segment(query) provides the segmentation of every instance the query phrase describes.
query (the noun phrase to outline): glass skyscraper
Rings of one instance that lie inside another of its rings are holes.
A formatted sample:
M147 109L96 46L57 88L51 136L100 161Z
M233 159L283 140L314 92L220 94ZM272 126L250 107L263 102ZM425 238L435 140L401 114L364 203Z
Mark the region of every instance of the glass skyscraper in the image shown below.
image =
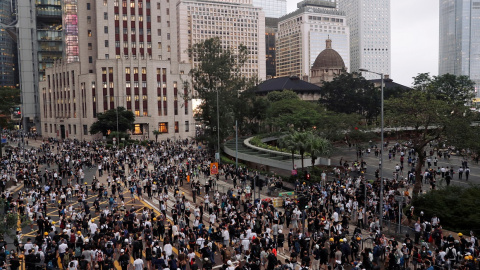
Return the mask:
M439 68L439 75L448 73L458 75L465 75L470 77L476 84L475 89L478 97L480 82L480 2L471 0L440 0L440 15Z
M287 13L287 0L253 0L253 5L257 7L261 7L265 13L265 17L275 18L279 18Z
M0 87L15 87L15 45L14 36L9 34L6 30L0 28ZM9 0L0 0L0 23L8 25L13 21L12 12L12 2Z

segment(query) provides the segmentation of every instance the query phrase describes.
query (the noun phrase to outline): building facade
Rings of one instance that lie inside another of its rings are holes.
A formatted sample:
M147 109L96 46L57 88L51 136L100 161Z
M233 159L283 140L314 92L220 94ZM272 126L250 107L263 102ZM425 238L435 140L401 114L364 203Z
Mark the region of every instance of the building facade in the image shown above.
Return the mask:
M265 41L266 63L266 73L267 79L271 78L276 77L276 46L275 44L276 40L276 36L278 29L278 18L265 18Z
M338 7L347 15L347 24L350 29L350 70L357 73L361 68L386 74L391 74L391 35L390 0L338 0ZM363 74L367 79L373 79L379 76L369 73Z
M16 43L14 39L15 37L5 29L0 27L0 87L16 87L15 76L15 52L16 48L15 47ZM12 15L13 9L12 2L9 0L0 0L0 24L8 25L13 22L14 19Z
M177 6L177 11L178 49L178 57L180 62L196 65L195 61L188 55L188 48L209 38L220 37L222 44L234 49L240 45L246 46L250 53L249 58L241 70L242 74L248 77L257 77L265 81L266 75L265 44L265 19L263 11L258 7L253 6L251 0L233 0L211 1L189 0L180 0Z
M265 14L265 17L274 18L278 18L287 14L287 0L253 0L253 5L256 7L261 7Z
M480 2L469 0L440 0L440 26L439 59L439 75L448 73L458 75L464 75L468 76L476 83L475 88L478 96L480 81L480 36L478 32L480 28Z
M66 30L63 44L66 48L63 60L55 61L53 67L46 69L45 80L39 82L42 136L86 140L101 138L101 134L89 134L89 128L96 120L97 114L119 107L124 107L135 114L136 118L134 129L129 132L134 139L156 139L152 132L157 129L162 133L158 139L192 137L195 133L191 102L185 97L187 90L182 83L188 79L189 63L179 63L178 58L176 1L144 0L66 1L63 13L63 22Z
M340 54L344 61L345 65L348 69L350 65L350 55L349 51L350 47L349 29L344 12L338 10L335 2L318 0L305 0L297 4L297 10L280 18L276 40L276 61L277 65L276 72L276 76L296 76L303 78L310 76L310 70L317 57L325 48L325 40L330 39L333 41L334 49Z

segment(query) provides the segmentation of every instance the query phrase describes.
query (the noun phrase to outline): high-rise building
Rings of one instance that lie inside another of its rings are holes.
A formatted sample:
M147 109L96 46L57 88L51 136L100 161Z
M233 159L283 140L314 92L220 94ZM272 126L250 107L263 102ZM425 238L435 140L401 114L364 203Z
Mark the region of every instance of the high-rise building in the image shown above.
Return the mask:
M158 139L175 138L186 138L195 134L191 102L186 98L187 90L184 81L188 79L189 63L180 64L178 60L178 37L176 11L177 1L139 0L105 0L101 1L89 0L82 1L65 0L62 15L65 35L62 44L65 49L63 60L58 60L45 71L45 79L39 83L41 116L41 128L43 136L60 138L76 138L82 140L101 138L101 134L89 134L89 128L96 120L98 114L121 106L135 113L136 119L131 135L135 139L154 139L153 130L162 132Z
M266 64L266 73L267 79L271 78L276 77L276 40L276 36L278 29L278 18L265 18L265 42Z
M249 58L241 70L242 74L248 77L257 77L264 80L266 78L265 43L265 19L263 11L259 8L252 5L252 0L214 0L210 1L192 0L180 0L177 6L178 34L178 47L179 60L182 62L196 64L193 58L192 60L188 53L188 48L209 38L219 37L223 45L234 49L241 45L246 46L250 53Z
M0 28L0 87L16 87L15 78L15 38L12 33L1 27ZM0 0L0 24L5 25L9 25L14 19L12 15L13 9L12 4L10 0Z
M265 13L265 17L274 18L278 18L287 14L287 0L253 0L253 5L257 7L261 7Z
M38 0L34 1L17 1L16 7L17 13L18 57L18 61L23 114L23 129L27 131L33 131L42 132L39 128L40 115L38 83L45 79L45 69L53 66L54 62L62 58L63 50L62 4L61 0Z
M439 59L439 75L448 73L458 75L465 75L470 77L476 84L476 92L478 96L480 84L480 35L477 33L480 28L480 2L471 0L440 0L440 26Z
M329 39L332 40L333 48L343 59L346 68L349 69L350 63L349 44L349 30L344 12L337 10L335 2L318 0L305 0L297 4L297 10L280 18L276 40L276 61L277 65L276 72L276 76L297 76L301 78L309 76L311 68L320 52L325 49L325 40Z
M369 70L386 74L391 74L391 37L390 0L337 0L339 9L344 11L347 17L347 24L350 29L350 70L357 73L361 67ZM368 79L373 79L378 78L378 75L367 73L362 74Z

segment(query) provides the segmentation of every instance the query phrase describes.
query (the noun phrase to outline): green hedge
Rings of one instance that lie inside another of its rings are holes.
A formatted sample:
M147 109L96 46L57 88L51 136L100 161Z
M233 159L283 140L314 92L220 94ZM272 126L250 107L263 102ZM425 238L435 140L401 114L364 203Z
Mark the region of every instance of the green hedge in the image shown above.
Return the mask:
M461 231L468 234L470 230L476 231L477 236L480 231L480 211L478 211L480 203L480 186L472 186L474 185L466 187L460 186L452 186L446 187L420 195L412 201L415 208L415 215L419 215L420 211L423 211L425 216L429 219L434 215L437 215L440 219L443 228L457 232Z

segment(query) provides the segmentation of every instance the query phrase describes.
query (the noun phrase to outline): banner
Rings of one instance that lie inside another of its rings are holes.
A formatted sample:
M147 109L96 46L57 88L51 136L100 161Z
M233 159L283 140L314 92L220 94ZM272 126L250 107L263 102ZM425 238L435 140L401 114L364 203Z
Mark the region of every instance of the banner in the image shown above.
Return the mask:
M216 162L212 162L214 163L210 163L210 174L213 175L217 175L218 173L218 163Z

